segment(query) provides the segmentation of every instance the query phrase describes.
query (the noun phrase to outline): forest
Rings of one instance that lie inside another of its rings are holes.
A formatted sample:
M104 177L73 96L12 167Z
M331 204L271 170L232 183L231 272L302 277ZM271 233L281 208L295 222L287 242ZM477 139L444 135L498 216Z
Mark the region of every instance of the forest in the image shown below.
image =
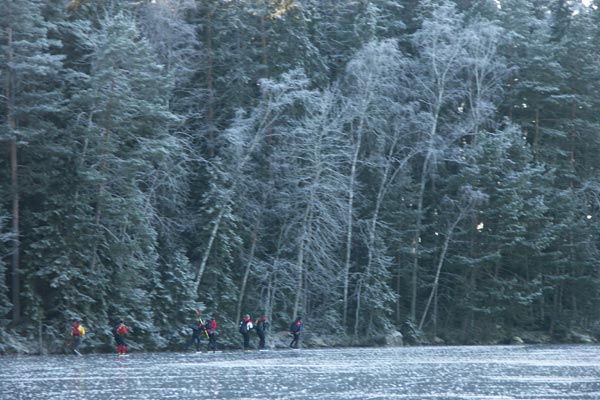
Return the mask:
M368 338L396 331L455 344L492 343L523 332L541 332L556 341L569 341L573 332L593 332L600 322L600 69L600 1L545 0L0 0L0 353L62 352L72 321L80 319L89 331L85 346L97 352L111 344L111 327L122 318L130 328L133 348L155 351L174 349L189 336L196 309L218 320L222 342L239 340L236 325L243 314L268 317L274 331L287 329L292 318L302 315L307 333L337 338L336 344L361 345Z

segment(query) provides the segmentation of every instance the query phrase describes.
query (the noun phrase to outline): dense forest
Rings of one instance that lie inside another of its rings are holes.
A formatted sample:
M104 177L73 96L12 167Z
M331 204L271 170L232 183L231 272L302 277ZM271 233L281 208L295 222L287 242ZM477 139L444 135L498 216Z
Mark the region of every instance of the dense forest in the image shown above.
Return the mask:
M302 315L307 332L335 336L345 344L362 344L366 338L397 330L454 343L474 343L527 331L541 331L557 340L568 340L569 331L590 331L600 319L600 53L600 1L549 0L0 0L0 352L61 351L73 319L80 319L88 329L87 347L100 351L110 341L112 324L123 318L132 331L133 346L149 350L172 349L186 339L196 308L218 320L223 341L237 340L236 324L242 314L266 315L275 330L286 329L294 316Z

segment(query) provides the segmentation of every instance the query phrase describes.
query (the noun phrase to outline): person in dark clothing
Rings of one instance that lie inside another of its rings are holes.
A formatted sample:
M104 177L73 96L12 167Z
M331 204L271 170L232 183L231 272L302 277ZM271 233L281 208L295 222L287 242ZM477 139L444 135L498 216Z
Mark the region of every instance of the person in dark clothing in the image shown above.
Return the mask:
M265 349L266 330L268 329L269 324L265 316L264 315L261 319L256 321L256 332L259 338L259 349Z
M117 345L117 350L119 355L126 355L126 345L124 337L129 333L127 327L121 320L113 329L114 338Z
M295 321L291 323L290 329L290 333L293 335L293 339L289 346L292 348L298 348L300 335L302 331L302 324L301 317L298 317Z
M207 351L213 350L213 352L217 352L216 334L217 324L215 319L214 318L210 318L210 319L206 324L206 330L208 337L209 341L207 347Z
M190 342L188 343L188 347L195 343L196 347L196 352L200 352L201 338L202 334L205 332L205 328L203 323L201 319L197 321L197 322L190 326L192 330L192 336Z
M253 327L253 323L248 314L246 314L244 318L242 320L239 325L239 331L243 336L243 342L244 350L249 350L250 348L249 339L250 341L250 332Z

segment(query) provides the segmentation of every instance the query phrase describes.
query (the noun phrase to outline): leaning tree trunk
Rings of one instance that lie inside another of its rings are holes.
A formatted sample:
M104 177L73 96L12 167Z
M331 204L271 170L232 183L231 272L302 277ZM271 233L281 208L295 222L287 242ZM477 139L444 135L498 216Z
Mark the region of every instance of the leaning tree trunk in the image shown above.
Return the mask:
M358 140L356 146L351 167L347 216L348 220L347 225L346 248L343 283L343 326L345 330L347 323L348 303L349 285L349 281L351 258L352 237L353 221L353 215L354 185L358 158L360 147L360 140Z
M356 339L358 335L361 307L361 300L363 285L363 283L369 279L372 264L376 234L381 206L390 184L391 184L399 172L404 166L407 160L403 161L390 176L391 162L391 157L395 149L395 146L397 142L397 136L392 145L388 154L388 161L385 167L383 177L377 195L375 207L371 220L367 246L367 263L363 276L359 282L357 293L357 304L355 313L354 336Z
M302 234L300 241L297 258L297 285L293 309L293 319L297 318L301 298L302 298L303 283L304 277L304 260L305 246L309 229L308 225L312 216L312 206L313 196L311 191L311 197L304 216L302 230Z
M252 240L250 252L248 260L243 278L238 301L236 312L236 316L239 317L241 316L241 310L247 284L253 262L256 246L258 236L258 232L260 224L260 221L257 220L255 227L255 230L252 235Z
M431 302L437 290L441 271L449 245L451 239L453 234L454 229L459 221L457 218L451 226L447 231L443 246L438 263L432 289L427 301L421 320L419 324L419 329L421 330L424 324L425 319L426 319Z

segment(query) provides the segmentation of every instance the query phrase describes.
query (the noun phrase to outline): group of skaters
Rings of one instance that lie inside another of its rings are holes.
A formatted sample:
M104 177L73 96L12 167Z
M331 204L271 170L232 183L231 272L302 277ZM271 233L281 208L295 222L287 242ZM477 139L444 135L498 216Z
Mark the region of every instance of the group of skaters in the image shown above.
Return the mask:
M187 347L194 344L197 352L201 352L201 337L205 335L208 341L207 347L207 351L217 352L217 344L216 340L217 330L217 321L213 318L208 318L203 321L198 311L196 314L196 322L189 327L192 329L192 336ZM239 331L243 337L243 346L244 350L250 350L250 335L252 330L255 331L259 339L258 349L263 351L266 347L266 341L267 331L270 325L265 316L253 321L247 313L239 323ZM127 327L121 319L113 328L112 332L116 345L118 355L126 355L127 349L125 338L129 331ZM72 350L75 354L80 355L79 349L86 334L86 330L80 321L75 321L71 329L72 345ZM300 335L302 331L302 321L301 317L297 317L290 325L289 334L293 337L289 346L292 348L298 348Z
M250 332L254 329L256 333L259 338L259 350L265 349L266 338L266 334L269 324L264 316L259 319L260 320L253 321L247 313L242 319L239 324L239 331L243 337L243 346L244 350L250 350Z
M249 314L246 314L239 323L238 329L243 338L243 349L246 351L251 350L250 340L251 332L254 330L259 339L258 350L266 350L266 341L267 331L270 325L265 316L253 321ZM200 342L203 334L208 338L208 342L207 351L217 352L216 334L217 324L214 318L210 318L206 324L197 314L197 319L194 325L191 326L192 330L192 337L188 344L188 347L195 344L197 352L200 352ZM302 320L299 316L291 323L289 332L293 337L290 348L298 348L300 335L302 331Z
M198 320L191 327L193 333L190 341L188 347L193 344L197 345L196 346L196 351L200 352L201 337L204 335L206 336L208 340L207 351L211 351L216 352L217 350L216 336L217 326L216 320L214 318L210 318L205 321L201 319L198 314Z
M127 327L121 319L118 324L113 327L112 332L116 345L118 355L122 356L126 355L127 351L127 346L125 341L125 337L129 332ZM72 339L72 350L75 354L80 355L79 348L81 346L83 339L86 334L86 330L80 321L75 321L72 327L70 332Z

